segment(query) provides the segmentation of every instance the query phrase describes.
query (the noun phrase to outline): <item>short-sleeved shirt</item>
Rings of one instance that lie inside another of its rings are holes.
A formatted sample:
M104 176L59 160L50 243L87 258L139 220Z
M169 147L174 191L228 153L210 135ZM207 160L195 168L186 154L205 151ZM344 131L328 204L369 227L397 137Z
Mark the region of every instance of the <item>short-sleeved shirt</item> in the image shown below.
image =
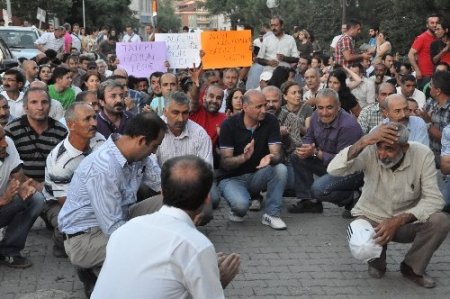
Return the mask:
M294 39L291 35L285 34L282 35L281 38L278 37L272 34L264 38L262 45L257 57L268 60L277 60L277 54L282 54L288 57L298 57L299 53ZM282 66L291 67L287 62L281 61L278 66ZM267 70L273 70L274 68L270 66L265 66L264 69Z
M226 118L226 114L220 112L216 113L212 113L208 112L204 106L200 105L199 109L195 113L191 114L189 118L204 128L208 134L212 141L213 145L215 145L218 139L218 132L217 128L220 127L223 122Z
M66 89L62 92L59 92L56 90L54 85L50 85L49 88L49 94L51 98L56 100L60 102L65 110L68 106L74 102L76 97L76 93L74 89L70 87Z
M430 55L430 51L431 43L437 39L430 34L428 30L417 36L412 45L411 48L415 49L417 53L417 61L419 69L423 77L429 77L433 74L434 66Z
M47 157L45 172L45 184L43 192L45 196L46 200L53 200L59 197L66 197L67 191L73 175L76 169L84 158L105 142L105 138L101 134L97 132L90 142L89 149L84 152L77 149L71 144L68 137L67 137L54 148Z
M65 42L63 37L59 38L60 39L55 38L54 32L47 32L43 34L35 41L35 44L42 45L47 49L51 49L57 52L61 52L61 50L63 47Z
M6 149L7 156L2 162L0 169L0 196L2 196L6 190L9 181L10 175L13 170L17 169L18 166L22 164L22 161L12 139L7 136L5 136L6 141L8 145Z
M219 143L221 149L234 149L233 156L237 156L242 154L246 145L251 142L252 138L254 141L254 152L250 159L235 169L229 171L222 169L218 180L222 179L237 176L248 173L252 173L256 171L261 159L265 156L270 153L269 149L269 145L276 144L281 144L280 129L278 119L273 115L267 113L264 120L260 121L259 125L254 130L246 129L244 122L244 113L241 112L225 120L222 125L220 131Z
M351 54L355 54L356 50L355 49L355 42L353 38L347 34L345 34L341 36L341 37L338 41L335 48L334 53L335 63L344 66L348 67L350 63L346 61L343 55L344 50L345 51L350 51Z
M48 128L39 136L30 125L27 116L23 115L22 117L15 119L5 127L6 134L14 141L16 148L19 153L20 157L23 161L23 170L25 175L39 182L44 181L46 160L48 155L53 148L67 136L67 129L60 123L52 118L48 118Z
M445 104L441 107L438 102L433 99L429 100L425 106L425 110L430 114L431 114L431 118L432 126L439 129L441 133L447 125L450 124L450 97ZM440 165L439 160L441 149L441 144L440 140L436 140L430 137L430 146L435 155L437 165Z

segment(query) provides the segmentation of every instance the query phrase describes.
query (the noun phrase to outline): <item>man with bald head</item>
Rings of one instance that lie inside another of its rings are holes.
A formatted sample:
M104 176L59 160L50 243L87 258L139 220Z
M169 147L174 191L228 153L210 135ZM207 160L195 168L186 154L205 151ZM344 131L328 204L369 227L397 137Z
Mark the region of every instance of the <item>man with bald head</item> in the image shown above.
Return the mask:
M282 198L287 179L287 167L282 163L282 154L280 130L278 120L274 115L267 113L266 98L260 91L250 90L245 93L243 99L243 113L238 113L224 121L221 127L219 139L221 159L220 164L220 173L218 177L220 191L231 207L230 222L243 222L251 203L251 194L258 194L263 188L267 187L265 211L262 217L262 224L267 225L276 230L286 229L286 225L280 217L282 204Z
M382 112L382 108L385 100L387 96L391 95L396 93L395 87L391 84L386 82L380 84L376 97L376 102L367 106L363 108L358 118L358 122L360 125L364 134L368 133L375 127L380 124L384 117Z
M413 141L421 143L429 147L429 137L427 127L425 121L420 117L411 115L407 99L403 95L399 94L392 94L385 99L383 107L383 113L385 117L384 123L389 122L397 122L401 123L406 126L409 131L409 141Z
M22 69L25 75L26 80L24 85L23 87L24 89L28 88L29 84L34 81L35 81L38 75L39 71L39 69L36 62L33 60L25 60L22 64Z
M164 115L163 114L164 108L165 97L167 97L170 92L174 92L177 90L178 82L177 78L174 74L170 73L166 73L162 75L160 80L161 92L162 95L159 97L155 97L152 101L150 105L150 108L154 111L160 116Z

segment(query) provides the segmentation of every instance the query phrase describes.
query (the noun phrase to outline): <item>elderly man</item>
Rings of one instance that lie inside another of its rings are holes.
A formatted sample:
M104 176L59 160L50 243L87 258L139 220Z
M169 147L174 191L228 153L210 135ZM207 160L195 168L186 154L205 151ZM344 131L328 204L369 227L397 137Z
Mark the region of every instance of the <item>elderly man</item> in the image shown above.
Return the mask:
M306 90L303 95L303 100L308 104L313 107L315 107L316 103L316 96L320 89L321 90L324 86L325 85L321 83L320 80L321 75L319 70L315 68L309 68L305 73L304 77L306 85Z
M436 172L433 153L426 146L416 143L408 143L408 129L400 123L390 123L383 125L360 139L353 145L344 149L333 159L328 167L329 173L336 176L347 176L363 170L366 183L363 187L361 197L352 211L353 215L368 220L375 229L375 242L384 247L380 257L369 261L368 266L369 275L376 278L381 278L386 272L386 254L387 244L391 241L405 243L413 243L400 266L400 271L405 277L426 288L431 288L435 286L435 282L424 272L433 254L445 239L450 228L449 218L441 212L444 204L437 185Z
M338 177L327 174L326 168L329 163L339 151L357 141L362 135L362 130L354 117L341 108L338 93L331 89L326 88L319 91L316 98L316 110L311 118L311 123L306 134L303 139L303 145L297 149L291 159L295 174L296 197L301 199L287 210L292 213L322 213L323 209L322 201L332 202L340 206L346 206L347 211L351 208L354 201L354 192L363 184L363 177L361 173L357 173L344 177ZM314 181L314 174L320 176ZM344 212L343 217L348 217L348 213Z
M362 129L364 134L368 133L375 127L380 124L384 117L382 111L386 97L390 95L395 94L395 87L391 84L386 82L381 84L378 89L376 103L371 104L363 108L358 117L358 122Z
M133 115L131 112L126 111L124 97L125 99L124 85L114 80L108 80L101 83L98 92L98 97L101 108L100 112L98 114L98 131L107 139L112 133L123 133L127 123L128 123Z
M47 32L43 34L35 41L35 45L37 49L43 52L50 49L62 53L64 49L64 45L65 41L64 42L65 29L63 26L59 26L55 28L54 32Z
M31 87L26 92L23 99L23 106L26 114L10 122L5 128L6 134L13 140L21 159L23 162L23 170L25 175L39 182L43 182L45 175L45 166L47 156L56 145L66 137L67 131L63 125L49 116L51 102L46 89Z
M413 141L421 143L429 147L429 137L426 124L423 119L417 116L410 115L410 111L407 99L402 95L398 94L394 94L387 97L384 104L383 112L385 116L385 122L397 122L401 123L407 127L409 131L409 141Z
M243 97L243 113L239 113L224 121L221 127L219 140L221 157L220 166L221 172L218 176L220 191L231 207L230 221L242 223L251 203L251 194L257 194L267 187L265 212L262 217L262 224L278 230L286 229L286 225L280 217L282 204L282 198L287 179L287 167L282 163L282 155L280 129L278 121L274 115L266 113L266 99L260 91L250 90Z
M66 256L63 243L63 236L58 229L57 217L60 210L66 199L68 188L75 170L84 158L105 142L105 138L101 134L97 132L97 125L96 114L94 110L89 104L81 102L76 102L68 107L65 113L65 118L69 132L69 135L54 148L47 157L45 172L45 177L44 194L46 198L46 203L43 210L43 214L46 218L47 223L50 223L54 230L53 242L54 240L53 253L55 257L62 257Z
M44 202L43 197L41 193L35 193L36 190L33 185L32 179L26 180L22 170L22 162L12 140L5 136L5 131L0 126L0 158L2 162L0 170L0 228L6 227L4 238L0 242L0 263L13 268L27 268L33 264L26 257L22 256L20 252L25 246L28 233L42 209Z
M131 218L157 211L161 206L161 202L157 199L149 198L137 203L137 191L142 181L154 190L160 190L160 170L149 157L150 153L155 153L164 136L166 125L159 117L152 113L141 113L131 119L122 135L114 134L97 150L84 159L75 171L67 193L65 202L58 216L59 229L64 235L64 247L71 262L76 268L80 279L85 285L85 294L89 297L95 283L96 278L91 269L102 265L106 254L105 249L110 235L118 228Z
M162 168L161 179L164 206L157 212L151 215L146 215L133 220L119 228L111 237L107 247L107 256L91 298L136 298L175 299L188 297L195 298L224 298L223 289L234 277L239 272L240 258L236 253L225 256L221 254L216 255L213 244L200 232L194 227L194 222L208 200L208 192L213 180L213 173L209 165L201 158L194 156L183 156L168 160ZM133 259L124 259L124 253ZM146 255L151 252L151 259ZM216 256L220 256L219 264Z

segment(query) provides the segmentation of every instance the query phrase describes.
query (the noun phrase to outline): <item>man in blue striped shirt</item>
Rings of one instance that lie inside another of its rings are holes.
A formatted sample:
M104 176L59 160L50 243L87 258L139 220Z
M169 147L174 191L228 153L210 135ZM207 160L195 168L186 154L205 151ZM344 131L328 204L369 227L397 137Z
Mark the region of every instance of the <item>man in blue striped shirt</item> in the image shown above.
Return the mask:
M164 136L167 126L156 114L148 112L140 114L132 118L128 123L123 135L114 134L96 151L84 159L76 170L73 177L68 190L66 200L58 216L59 229L64 235L64 246L71 263L77 267L80 278L85 284L85 291L88 295L92 290L95 279L89 271L91 279L85 279L88 269L92 268L101 267L106 255L105 250L110 235L118 228L131 218L159 210L162 204L161 199L150 198L137 203L137 191L142 182L154 190L160 190L160 169L149 156L156 151Z

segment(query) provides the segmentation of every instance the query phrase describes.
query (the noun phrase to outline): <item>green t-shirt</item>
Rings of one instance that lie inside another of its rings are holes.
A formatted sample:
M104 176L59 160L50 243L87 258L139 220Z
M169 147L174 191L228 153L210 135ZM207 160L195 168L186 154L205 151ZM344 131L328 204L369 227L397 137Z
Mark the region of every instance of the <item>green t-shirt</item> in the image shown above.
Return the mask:
M54 86L55 85L50 85L49 88L49 94L51 98L56 100L60 102L65 110L68 106L75 101L76 94L74 89L72 87L68 88L62 92L57 92Z

